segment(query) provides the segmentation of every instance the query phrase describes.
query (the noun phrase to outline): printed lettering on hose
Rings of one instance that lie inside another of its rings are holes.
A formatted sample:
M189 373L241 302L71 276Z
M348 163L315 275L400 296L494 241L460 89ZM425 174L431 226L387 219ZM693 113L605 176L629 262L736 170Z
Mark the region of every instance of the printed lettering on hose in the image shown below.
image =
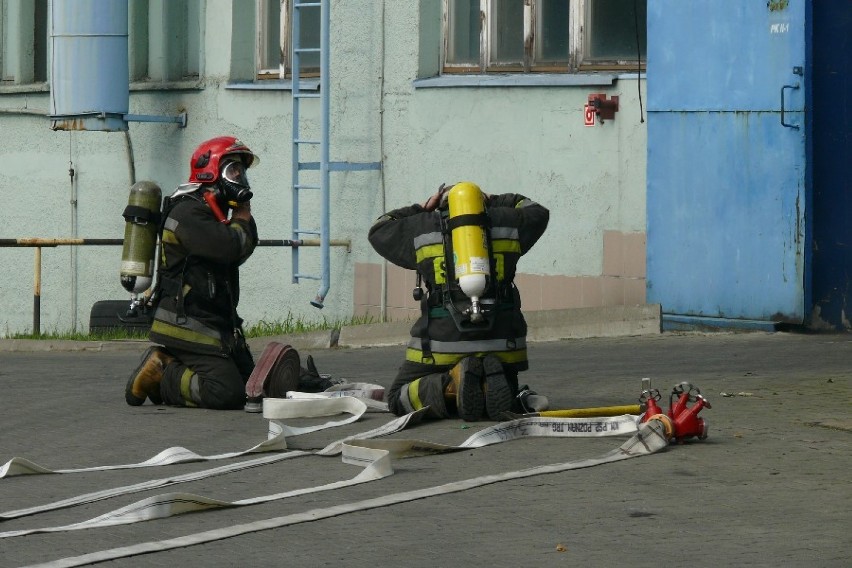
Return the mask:
M585 433L590 433L594 432L599 433L609 431L610 424L603 422L586 422L584 423L554 423L550 425L553 432L564 433L564 432ZM618 423L613 423L611 429L614 431L619 429Z

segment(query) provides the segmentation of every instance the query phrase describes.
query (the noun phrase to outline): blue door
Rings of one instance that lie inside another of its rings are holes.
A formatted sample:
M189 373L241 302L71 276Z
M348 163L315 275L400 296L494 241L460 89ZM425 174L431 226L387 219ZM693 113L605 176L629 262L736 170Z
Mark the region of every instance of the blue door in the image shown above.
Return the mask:
M648 74L647 239L647 301L661 304L665 314L738 320L802 323L807 314L806 282L809 268L809 185L806 108L810 92L808 42L809 1L803 0L648 0Z

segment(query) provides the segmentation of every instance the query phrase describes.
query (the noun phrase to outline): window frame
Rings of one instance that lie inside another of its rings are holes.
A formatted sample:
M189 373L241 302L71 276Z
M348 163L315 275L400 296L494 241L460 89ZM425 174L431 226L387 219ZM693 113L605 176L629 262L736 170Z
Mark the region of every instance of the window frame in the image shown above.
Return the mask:
M129 70L132 83L152 85L187 84L198 83L202 78L205 4L200 0L191 0L154 2L150 0L144 0L135 5L131 1L128 11L128 46L131 66Z
M255 75L257 80L284 80L292 77L292 64L293 60L292 45L292 25L294 0L255 0L255 28L256 32L255 45ZM272 67L265 54L271 28L274 23L266 21L267 12L266 7L271 2L279 2L280 8L278 31L280 40L279 51L281 55L277 67ZM320 72L319 66L300 66L300 77L318 77ZM319 29L316 36L319 37ZM310 8L316 10L320 8Z
M36 91L45 90L49 84L50 76L50 55L49 51L50 17L49 0L41 0L35 2L28 0L4 0L0 5L0 88L3 92Z
M594 0L571 0L569 6L569 20L567 28L569 35L567 60L563 62L542 62L536 61L536 17L539 0L524 0L524 22L523 26L524 52L523 62L511 63L503 63L492 60L492 28L495 15L494 0L479 0L480 26L478 64L462 63L449 63L448 58L450 51L451 12L450 3L454 0L442 0L442 42L440 72L443 75L505 73L579 73L587 71L619 71L645 69L647 45L642 50L637 63L637 58L621 59L600 59L592 60L587 55L590 48L590 38L588 30L592 27L589 21L591 16L590 3Z
M255 52L255 73L258 80L273 79L285 79L289 57L289 14L290 4L289 0L255 0L255 27L256 31ZM279 2L280 7L279 26L279 37L280 41L279 50L281 54L277 69L267 64L267 58L265 54L270 31L266 21L267 12L266 7L270 2Z

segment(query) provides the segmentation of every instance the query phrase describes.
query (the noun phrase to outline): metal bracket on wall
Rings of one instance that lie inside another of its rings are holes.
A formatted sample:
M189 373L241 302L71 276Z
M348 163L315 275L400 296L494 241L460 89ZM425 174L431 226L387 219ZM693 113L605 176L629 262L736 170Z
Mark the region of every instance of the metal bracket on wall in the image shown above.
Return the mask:
M126 114L122 117L124 121L131 122L153 122L176 123L181 128L185 128L187 125L187 113L183 112L176 116L143 115L131 114Z

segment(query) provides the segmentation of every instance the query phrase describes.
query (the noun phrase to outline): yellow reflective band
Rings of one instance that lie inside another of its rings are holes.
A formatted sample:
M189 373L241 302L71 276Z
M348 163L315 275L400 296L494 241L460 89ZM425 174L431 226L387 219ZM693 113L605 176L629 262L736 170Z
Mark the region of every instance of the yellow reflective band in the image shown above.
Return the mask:
M180 392L186 406L191 407L195 407L198 405L192 400L191 393L191 380L194 372L187 368L183 373L180 380Z
M435 284L442 284L446 283L446 275L444 267L444 261L443 257L433 258L433 268Z
M416 410L423 408L423 405L419 397L419 383L421 379L417 379L408 384L408 397L413 409Z
M176 236L171 230L164 229L162 235L162 242L172 244L179 244L179 241Z
M215 346L221 348L221 340L203 334L189 329L170 324L161 320L154 320L151 328L151 332L193 343Z
M494 253L493 256L495 260L496 270L496 278L498 282L502 282L505 277L505 262L504 255L500 253Z
M518 363L527 361L527 350L524 348L518 350L494 352L452 353L438 353L432 352L430 358L428 358L428 363L438 365L454 365L466 357L470 356L483 357L489 354L495 355L504 363ZM423 363L427 361L421 350L410 347L406 349L406 360L417 363Z
M428 258L436 258L438 257L443 258L444 254L444 249L442 244L433 244L424 246L416 250L416 262L419 263Z
M492 252L497 253L513 252L520 254L521 250L520 242L516 240L501 239L492 241Z

